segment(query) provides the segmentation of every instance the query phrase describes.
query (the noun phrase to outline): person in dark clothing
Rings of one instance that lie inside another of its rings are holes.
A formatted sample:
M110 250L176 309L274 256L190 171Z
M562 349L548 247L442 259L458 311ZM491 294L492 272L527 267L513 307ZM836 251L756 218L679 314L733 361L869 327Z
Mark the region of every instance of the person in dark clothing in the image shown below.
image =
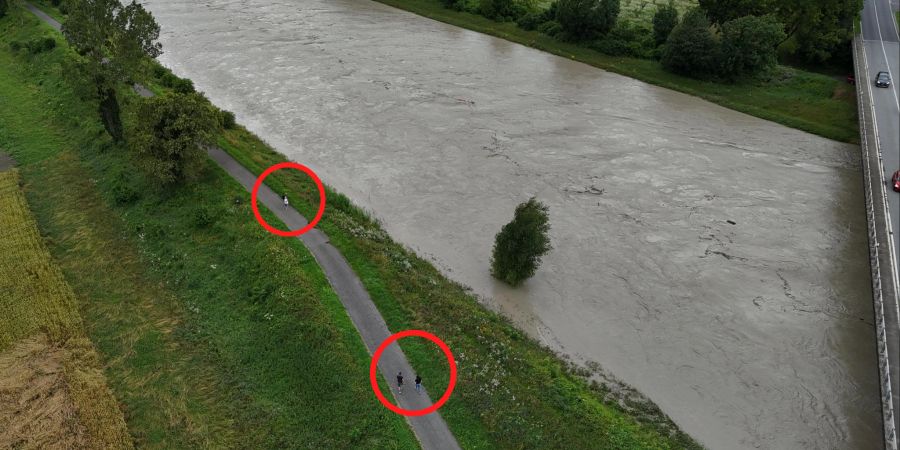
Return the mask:
M398 390L399 394L402 394L402 389L403 379L402 372L398 372L397 379Z
M416 392L420 394L421 386L421 381L422 381L421 377L417 374L415 380L415 386Z

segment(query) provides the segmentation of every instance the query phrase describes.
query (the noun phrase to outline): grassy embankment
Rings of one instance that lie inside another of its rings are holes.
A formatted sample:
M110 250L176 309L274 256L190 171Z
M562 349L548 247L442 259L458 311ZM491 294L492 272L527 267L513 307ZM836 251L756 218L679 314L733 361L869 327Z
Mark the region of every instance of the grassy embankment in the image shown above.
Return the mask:
M59 448L63 446L96 449L127 449L132 447L121 411L107 385L98 356L84 331L74 295L43 243L24 196L20 190L18 172L14 169L0 172L0 448Z
M313 258L298 241L276 238L263 231L252 218L245 191L225 174L212 168L188 187L165 193L157 191L132 172L126 150L110 143L99 125L95 106L78 99L61 76L68 51L61 42L55 50L35 55L9 50L11 41L26 41L54 32L23 11L14 8L12 16L0 20L0 104L16 106L0 108L0 146L19 161L27 195L51 252L77 295L87 330L102 356L110 386L125 410L128 429L136 446L154 448L239 447L268 448L418 448L414 437L403 419L384 409L372 395L367 383L368 353Z
M649 403L618 404L607 400L604 385L591 386L568 368L567 364L522 334L502 318L484 309L461 287L445 279L433 267L391 240L375 223L340 195L329 191L329 206L321 226L350 261L393 330L421 328L439 335L451 346L460 364L458 390L441 411L464 448L698 448L696 444L679 431ZM205 300L190 295L192 285L204 285L211 274L204 261L194 265L190 260L207 257L205 242L215 238L182 224L191 221L191 205L208 202L209 197L229 199L225 208L229 221L241 222L228 241L271 241L254 222L245 205L232 206L233 199L247 199L247 193L224 194L204 187L206 199L181 193L164 200L139 200L133 204L110 208L124 219L126 230L141 224L140 242L132 244L149 253L153 276L172 282L164 288L188 294L173 302L173 309ZM224 132L219 141L229 152L259 174L268 165L285 159L252 135L239 129ZM440 392L447 383L446 363L435 347L416 340L405 340L402 344L415 367L420 370L432 392ZM90 166L83 169L97 178L96 188L107 200L96 205L108 209L116 178L113 162L124 162L115 149L97 155L94 148L77 153ZM308 215L314 211L316 198L308 179L287 171L274 174L267 182L277 190L287 191L296 200L292 203ZM309 258L303 250L290 244L292 253L264 273L277 279L291 262L288 258ZM260 272L244 271L216 278L217 282L244 281ZM152 250L177 244L158 242L164 238L187 242L179 251L160 254ZM348 389L366 381L353 371L340 374ZM242 291L230 303L234 308L246 299L249 292ZM134 240L134 231L111 233L126 238L122 245ZM94 117L87 109L79 116L63 110L62 117ZM220 286L208 286L206 293L222 295ZM178 208L182 215L159 217ZM95 120L90 120L93 133L99 131ZM258 342L248 343L248 351L259 347ZM215 225L220 236L223 217ZM362 404L372 404L371 393ZM202 319L193 313L186 320ZM210 339L200 339L198 345L206 344ZM54 99L63 93L49 92ZM253 355L242 362L252 364ZM263 292L280 292L266 287ZM193 237L184 240L183 232ZM191 254L181 258L181 251ZM252 314L252 309L240 313Z
M535 31L525 31L512 22L499 23L475 14L447 9L437 0L375 0L382 3L443 22L505 39L656 85L703 98L719 105L838 141L857 143L859 137L854 90L837 78L780 65L770 80L747 80L732 84L696 80L666 72L656 60L609 56L583 46L561 41ZM649 20L652 6L638 11L626 5L620 17L629 20ZM678 5L683 9L685 1L679 1Z

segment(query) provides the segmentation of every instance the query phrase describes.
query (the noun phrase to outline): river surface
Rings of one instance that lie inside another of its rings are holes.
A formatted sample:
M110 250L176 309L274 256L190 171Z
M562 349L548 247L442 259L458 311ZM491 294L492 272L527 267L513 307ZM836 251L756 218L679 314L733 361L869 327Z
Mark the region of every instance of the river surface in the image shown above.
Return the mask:
M593 361L646 394L690 434L712 449L871 449L880 447L880 426L862 185L857 148L767 122L684 95L501 40L450 26L365 0L205 0L153 0L146 3L162 25L165 53L161 59L280 151L317 171L321 178L379 217L392 236L434 261L448 276L474 289L488 306L500 310L547 345L586 361ZM493 236L511 218L515 206L533 195L550 205L553 247L536 276L519 289L508 289L489 278L488 265Z

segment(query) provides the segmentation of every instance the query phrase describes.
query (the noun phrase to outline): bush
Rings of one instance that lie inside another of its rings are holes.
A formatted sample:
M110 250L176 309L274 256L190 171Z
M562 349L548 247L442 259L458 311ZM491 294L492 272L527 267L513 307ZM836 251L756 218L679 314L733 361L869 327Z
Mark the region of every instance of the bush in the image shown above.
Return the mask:
M551 249L549 234L550 227L548 212L548 207L533 198L517 206L513 220L502 228L500 232L496 235L491 262L491 275L513 286L517 285L533 275L540 263L540 258Z
M6 14L8 10L8 0L0 0L0 18L4 17Z
M136 189L133 182L126 173L122 172L113 180L111 190L113 197L114 203L121 205L129 204L137 200L140 196L140 191Z
M498 21L515 21L527 13L525 6L515 0L479 0L479 4L478 13L487 18Z
M708 78L717 73L720 59L720 46L710 30L710 24L703 10L698 8L692 8L685 15L681 23L673 29L662 51L661 62L664 68L672 72L697 78Z
M172 87L174 91L180 94L187 94L194 93L195 89L192 80L175 77L175 81Z
M196 228L204 228L213 224L219 216L219 212L217 208L209 205L202 205L193 210L193 223Z
M49 51L56 47L56 40L51 37L44 37L42 38L36 38L28 42L27 46L29 53L33 54L37 54Z
M664 44L671 32L678 24L678 12L671 0L667 5L659 6L652 20L654 40L657 46Z
M605 54L613 56L630 56L642 58L652 58L655 44L651 37L649 30L644 26L638 23L628 22L619 22L607 35L592 44L591 47Z
M526 14L521 17L516 21L518 26L523 29L531 31L536 29L540 24L544 22L542 12L531 12Z
M157 79L162 81L162 78L168 74L171 75L171 72L165 67L159 64L152 64L152 71L153 77Z
M537 31L552 37L560 36L563 32L562 26L556 21L549 21L543 23L537 27Z
M61 2L61 0L50 0L51 5L55 7L56 7L60 6Z
M607 33L612 29L616 22L620 8L619 0L559 0L557 8L556 19L560 24L568 39L578 41L590 40Z
M722 26L722 59L720 69L721 74L729 78L733 78L744 75L756 75L777 65L777 49L779 44L785 37L783 25L772 16L746 16L726 22Z
M550 7L542 11L533 11L524 15L518 19L517 24L520 28L527 30L536 30L541 24L556 20L557 2L554 1L550 6Z
M220 110L219 118L221 127L225 129L234 129L236 126L236 121L234 113L226 110Z

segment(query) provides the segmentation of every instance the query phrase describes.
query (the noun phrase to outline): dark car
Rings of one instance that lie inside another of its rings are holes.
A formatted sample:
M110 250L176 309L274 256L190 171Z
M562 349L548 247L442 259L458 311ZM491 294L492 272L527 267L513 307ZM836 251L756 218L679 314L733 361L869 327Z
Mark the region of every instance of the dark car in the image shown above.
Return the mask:
M893 187L893 191L900 192L900 169L893 174L891 181Z
M886 88L891 86L891 79L889 73L884 71L880 71L876 76L875 83L876 87L884 87Z

